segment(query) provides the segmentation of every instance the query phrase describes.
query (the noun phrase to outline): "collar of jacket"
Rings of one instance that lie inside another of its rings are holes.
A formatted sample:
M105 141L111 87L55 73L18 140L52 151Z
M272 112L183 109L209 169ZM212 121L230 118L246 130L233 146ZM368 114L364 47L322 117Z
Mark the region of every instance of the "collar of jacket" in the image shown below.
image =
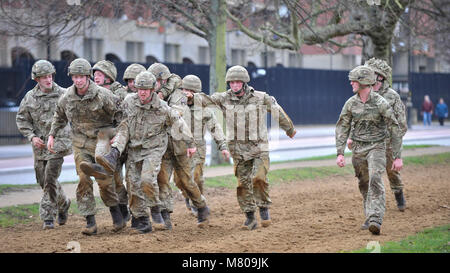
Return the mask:
M254 91L255 91L253 87L247 85L245 90L245 94L244 95L240 97L236 96L232 90L230 88L227 92L229 95L231 100L235 101L246 100L250 97L254 95Z
M375 92L371 86L370 91L367 101L364 103L368 103L375 95L376 97L376 90ZM360 97L360 94L358 93L357 92L356 96L358 100L362 103L362 101Z
M37 97L46 96L50 97L54 97L59 96L59 93L57 92L59 88L59 86L55 83L53 81L52 86L52 91L50 92L43 92L40 88L39 84L35 84L37 85L33 88L33 95Z

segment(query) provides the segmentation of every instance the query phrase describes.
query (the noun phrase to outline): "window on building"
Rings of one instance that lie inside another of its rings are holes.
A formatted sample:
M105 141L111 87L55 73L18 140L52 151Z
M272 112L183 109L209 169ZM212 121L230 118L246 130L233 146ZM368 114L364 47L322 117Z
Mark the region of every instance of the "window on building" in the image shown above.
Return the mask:
M302 66L302 62L301 55L296 53L289 53L289 57L288 62L289 67L298 68Z
M139 42L127 41L126 44L126 58L128 62L141 62L144 60L143 51L143 46L144 48L143 42Z
M172 63L180 63L180 46L177 44L165 44L164 49L164 54L165 62Z
M102 60L103 56L103 39L84 38L83 47L84 58L92 62L96 62Z
M209 64L210 62L209 51L209 47L201 46L199 46L198 55L199 53L199 64Z
M232 49L231 52L231 65L240 65L244 66L246 63L246 51L243 49Z
M267 67L271 67L275 66L275 52L271 52L267 51L269 52L262 52L261 55L261 62L262 66L266 66L266 53L267 55Z

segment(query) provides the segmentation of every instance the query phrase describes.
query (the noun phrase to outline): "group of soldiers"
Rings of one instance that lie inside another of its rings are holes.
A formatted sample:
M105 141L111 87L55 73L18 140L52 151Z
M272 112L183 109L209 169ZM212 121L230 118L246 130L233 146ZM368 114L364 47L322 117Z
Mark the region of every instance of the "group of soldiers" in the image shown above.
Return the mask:
M64 156L73 153L79 181L76 193L77 204L81 215L86 218L86 226L81 230L84 235L97 234L96 205L93 192L93 177L98 184L102 201L110 210L114 232L122 230L131 218L131 229L137 233L148 233L155 229L172 229L171 215L174 201L172 188L170 184L171 176L185 198L187 207L197 218L198 227L203 228L209 225L210 210L204 195L203 169L205 164L206 144L204 137L208 128L225 159L233 158L235 174L238 179L237 200L246 218L241 228L252 231L258 225L255 213L258 208L263 228L271 224L269 209L271 203L267 175L269 169L268 138L266 123L267 111L278 117L280 126L291 139L296 133L293 123L273 97L248 85L250 80L247 70L241 66L233 66L227 70L226 80L231 89L210 96L203 93L200 79L194 75L188 75L182 79L160 63L154 63L148 69L137 63L128 66L124 73L125 88L116 80L117 70L112 62L105 60L100 61L93 66L85 59L79 58L71 62L67 71L74 84L65 90L54 82L55 67L47 60L39 60L32 67L31 78L37 82L36 86L26 94L20 105L16 120L19 130L32 144L34 154L36 178L44 192L40 205L40 215L44 229L53 229L55 218L60 226L66 223L71 202L58 182ZM226 138L211 106L221 111L226 121L227 129ZM125 165L125 180L122 172Z
M355 95L349 98L344 105L336 125L337 165L341 167L345 166L344 151L347 144L352 151L352 162L358 182L359 189L362 194L365 220L360 229L367 230L376 235L380 234L383 219L385 211L385 190L382 178L383 173L386 169L391 189L394 193L398 209L404 212L406 205L403 190L403 185L400 174L403 164L401 157L402 139L407 130L405 107L398 93L390 88L392 71L391 67L383 60L373 58L366 61L363 66L358 66L349 72L349 79Z

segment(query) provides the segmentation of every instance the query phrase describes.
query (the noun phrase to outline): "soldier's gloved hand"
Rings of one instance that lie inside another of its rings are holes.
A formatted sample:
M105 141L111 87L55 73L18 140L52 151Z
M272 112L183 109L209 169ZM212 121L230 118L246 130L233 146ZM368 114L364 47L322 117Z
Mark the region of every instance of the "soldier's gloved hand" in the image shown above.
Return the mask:
M344 167L345 165L345 160L344 155L341 154L337 156L336 162L339 167Z
M297 131L294 129L291 134L286 133L286 135L290 137L291 139L294 138L295 134L296 136Z
M189 157L189 158L193 156L195 154L196 150L195 146L194 148L188 148L187 151L187 157Z
M51 134L48 139L47 145L47 149L52 153L55 153L54 149L53 151L54 143L54 138Z
M403 163L402 159L400 158L396 158L398 159L395 159L392 166L392 170L396 171L400 171L402 169Z
M353 143L352 139L347 139L347 145L350 150L352 150L352 143Z
M38 137L34 137L33 136L32 141L33 146L39 149L45 149L45 145L43 141L43 140Z
M230 154L228 150L223 150L221 151L223 158L227 161L228 161L230 157Z

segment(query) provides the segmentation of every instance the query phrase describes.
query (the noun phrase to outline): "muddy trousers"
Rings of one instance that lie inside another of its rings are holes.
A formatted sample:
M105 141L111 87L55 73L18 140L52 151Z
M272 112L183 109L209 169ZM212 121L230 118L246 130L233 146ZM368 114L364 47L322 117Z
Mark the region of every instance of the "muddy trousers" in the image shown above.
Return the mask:
M234 171L238 181L237 194L237 199L240 207L243 212L254 212L258 208L268 208L272 202L269 196L269 185L267 175L269 168L269 160L268 156L263 156L260 158L254 158L246 161L234 158Z
M385 188L382 180L382 176L386 168L386 152L384 142L380 142L367 149L363 149L359 152L357 148L354 149L352 158L352 162L359 185L359 189L363 197L363 203L366 220L373 221L382 224L385 211Z
M389 182L390 182L390 187L393 193L397 193L403 190L404 186L401 177L400 172L393 170L392 169L393 162L394 160L392 150L391 148L387 148L386 153L386 170Z
M66 209L69 204L69 200L66 196L60 184L57 180L60 175L62 166L64 159L62 158L55 158L57 159L41 160L35 160L34 165L35 172L37 183L40 185L44 192L40 202L39 211L40 217L42 221L49 220L54 220L58 212L62 212Z
M205 158L201 158L197 156L196 157L194 153L194 157L190 160L191 164L191 175L194 181L197 185L199 189L201 194L203 195L204 191L204 174ZM174 179L175 183L177 186L182 184L179 177L178 178L177 172L174 172ZM184 197L185 198L189 198L187 194L184 190L181 190Z
M181 191L186 193L186 195L192 202L196 208L202 208L206 206L206 200L199 188L192 178L191 169L191 160L185 155L175 155L168 150L164 155L162 160L161 169L158 175L158 184L160 187L160 195L161 193L161 185L165 189L170 188L170 179L173 171L177 178L174 178L176 185ZM162 203L162 209L166 209L171 213L173 210L173 197L169 200L163 200L164 196L159 195Z
M95 153L94 149L80 148L73 146L73 151L77 173L79 177L79 181L76 192L77 202L81 216L96 215L96 204L93 191L93 182L90 177L83 172L80 168L80 164L84 161L86 162L95 163ZM104 204L108 207L118 206L119 201L112 175L104 179L96 179L100 192L100 196Z

